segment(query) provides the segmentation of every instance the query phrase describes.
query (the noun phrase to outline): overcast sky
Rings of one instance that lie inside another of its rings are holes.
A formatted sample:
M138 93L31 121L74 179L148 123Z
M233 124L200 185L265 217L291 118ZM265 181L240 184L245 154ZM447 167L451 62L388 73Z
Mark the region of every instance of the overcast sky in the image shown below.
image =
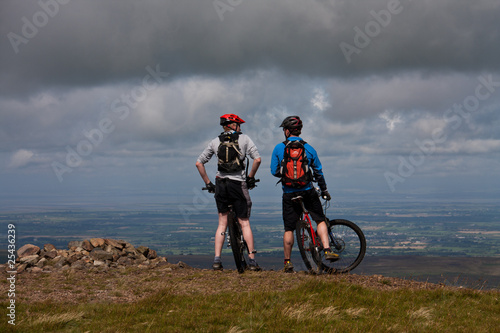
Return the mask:
M5 0L0 3L0 184L4 203L33 202L42 206L60 201L101 203L131 194L156 202L190 202L203 183L193 163L210 140L220 133L219 116L225 113L236 113L247 122L241 127L257 144L263 162L257 176L262 181L252 193L254 201L281 197L269 170L270 155L274 146L284 139L278 126L287 115L301 115L305 124L302 137L318 150L332 197L338 201L358 196L365 199L457 196L470 200L498 197L500 181L500 3L496 0L403 0L337 1L239 0L115 1L51 0L29 1ZM207 165L213 179L216 161Z

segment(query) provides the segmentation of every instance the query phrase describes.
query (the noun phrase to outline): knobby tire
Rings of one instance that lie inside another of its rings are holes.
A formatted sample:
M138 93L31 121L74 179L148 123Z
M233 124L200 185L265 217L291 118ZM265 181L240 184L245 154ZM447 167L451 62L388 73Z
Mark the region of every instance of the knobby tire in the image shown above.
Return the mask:
M328 231L331 250L339 255L339 259L336 261L329 261L323 258L322 259L322 268L324 272L332 274L333 273L347 273L357 267L363 259L366 251L366 239L361 229L354 223L350 221L341 219L337 219L328 221Z
M241 228L239 224L233 214L228 215L228 229L230 238L230 242L236 266L239 273L243 273L247 268L247 264L244 253L247 251L247 246L246 242L242 238L242 233Z
M313 239L316 235L312 235L307 221L301 219L298 221L296 229L296 238L299 250L304 263L306 267L309 272L314 274L319 273L321 268L321 264L318 258L320 254L318 252L314 246ZM319 242L319 237L317 241Z

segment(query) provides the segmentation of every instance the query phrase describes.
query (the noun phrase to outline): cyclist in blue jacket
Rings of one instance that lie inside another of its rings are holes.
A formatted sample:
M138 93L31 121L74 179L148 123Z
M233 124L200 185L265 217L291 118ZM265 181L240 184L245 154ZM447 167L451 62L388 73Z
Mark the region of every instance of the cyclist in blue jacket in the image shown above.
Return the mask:
M325 222L326 218L323 212L322 206L316 191L311 181L299 188L283 185L282 210L285 231L283 236L284 256L284 272L293 272L293 265L290 260L294 239L293 232L296 228L296 224L300 217L302 212L301 206L292 201L292 198L299 195L303 197L303 201L312 218L317 224L317 232L321 239L325 253L325 259L332 260L338 260L338 255L332 252L329 245L327 226ZM299 116L290 116L285 118L280 126L283 130L285 137L287 141L281 143L275 146L272 154L271 165L271 172L273 176L281 178L282 175L280 171L285 152L286 142L290 141L299 140L303 141L300 136L303 125ZM316 151L310 144L304 142L304 146L310 169L312 169L315 181L317 181L321 191L322 198L326 200L331 200L323 173L322 166Z

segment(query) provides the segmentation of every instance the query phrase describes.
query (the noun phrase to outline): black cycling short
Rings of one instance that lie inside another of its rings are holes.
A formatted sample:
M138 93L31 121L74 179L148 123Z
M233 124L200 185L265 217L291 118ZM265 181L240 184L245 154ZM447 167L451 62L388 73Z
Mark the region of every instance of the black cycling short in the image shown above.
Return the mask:
M250 198L247 185L245 181L238 181L225 178L216 178L216 188L215 197L217 208L219 213L225 213L229 211L229 205L233 205L233 210L237 218L250 218L252 202Z
M321 202L315 189L313 188L309 190L283 194L282 206L283 210L283 219L285 231L295 231L297 222L301 216L303 211L299 203L291 200L293 197L302 196L304 204L309 213L311 218L318 223L326 220Z

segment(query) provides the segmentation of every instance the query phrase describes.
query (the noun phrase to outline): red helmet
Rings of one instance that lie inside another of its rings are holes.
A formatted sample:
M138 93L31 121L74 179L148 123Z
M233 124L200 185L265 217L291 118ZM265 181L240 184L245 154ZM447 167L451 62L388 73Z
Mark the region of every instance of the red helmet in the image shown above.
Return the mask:
M232 123L239 123L237 124L245 123L245 121L238 116L234 114L226 114L220 117L220 125L224 126L225 125Z

